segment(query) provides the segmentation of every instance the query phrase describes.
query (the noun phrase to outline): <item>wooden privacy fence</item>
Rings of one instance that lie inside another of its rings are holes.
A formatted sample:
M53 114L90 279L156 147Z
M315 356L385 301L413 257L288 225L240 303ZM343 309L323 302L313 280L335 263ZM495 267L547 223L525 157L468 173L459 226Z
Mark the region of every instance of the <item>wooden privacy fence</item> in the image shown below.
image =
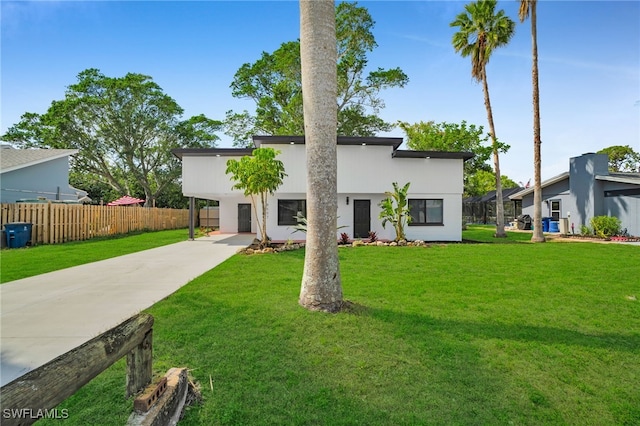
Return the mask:
M60 413L52 409L73 394L92 379L123 357L127 356L126 397L133 395L150 383L152 376L152 330L154 319L150 314L139 314L40 367L20 377L0 388L0 404L2 408L2 425L28 425L43 417L66 418L69 414L65 412Z
M185 209L169 209L132 206L105 206L53 203L27 203L1 204L0 225L16 222L25 222L32 223L31 244L51 244L88 239L100 236L106 236L144 230L162 230L184 228L188 227L189 221L189 211Z

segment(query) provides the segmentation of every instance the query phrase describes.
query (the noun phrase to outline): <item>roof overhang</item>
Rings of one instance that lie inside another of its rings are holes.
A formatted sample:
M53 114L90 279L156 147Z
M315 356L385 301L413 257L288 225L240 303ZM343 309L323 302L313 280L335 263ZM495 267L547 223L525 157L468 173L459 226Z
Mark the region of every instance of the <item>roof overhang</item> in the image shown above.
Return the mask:
M405 150L395 150L392 155L392 157L397 158L418 158L427 159L431 158L448 159L462 159L464 162L474 157L474 154L469 152L461 152L439 151L427 151Z
M172 154L181 160L185 156L189 156L196 157L194 156L210 157L214 156L227 157L251 155L253 151L253 148L180 148L171 150Z
M640 185L640 173L613 173L608 175L596 175L594 179L598 180L612 182L629 184L636 185Z
M569 178L569 172L565 172L549 179L541 183L542 188L549 186L562 181ZM534 192L534 186L530 187L509 196L510 200L520 200L524 197Z
M402 138L390 137L359 137L337 136L337 145L361 145L384 146L392 146L394 151L402 144L403 140ZM259 147L263 144L305 144L305 136L253 136L253 142L256 147Z

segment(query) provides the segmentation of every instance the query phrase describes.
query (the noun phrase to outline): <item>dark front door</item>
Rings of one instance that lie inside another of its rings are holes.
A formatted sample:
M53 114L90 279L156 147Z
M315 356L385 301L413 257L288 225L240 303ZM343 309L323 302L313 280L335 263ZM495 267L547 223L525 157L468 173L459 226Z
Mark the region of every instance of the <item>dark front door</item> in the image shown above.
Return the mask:
M354 200L354 238L367 238L371 229L370 218L370 200Z
M238 204L238 232L251 232L251 204Z

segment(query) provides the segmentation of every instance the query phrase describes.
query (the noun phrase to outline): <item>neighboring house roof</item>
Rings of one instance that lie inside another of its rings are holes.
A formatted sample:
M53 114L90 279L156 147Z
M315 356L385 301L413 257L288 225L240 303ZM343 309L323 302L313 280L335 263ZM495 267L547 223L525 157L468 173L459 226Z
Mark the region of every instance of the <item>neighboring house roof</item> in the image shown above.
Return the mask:
M550 185L557 183L569 178L569 172L565 172L542 182L541 185L543 188ZM526 188L509 196L510 200L521 200L525 196L534 192L534 186L530 186L529 188Z
M72 155L79 151L75 149L22 149L4 148L0 150L0 173L8 172L35 165L56 159Z
M496 200L496 196L497 190L492 190L484 195L465 198L463 201L468 203L469 202L492 202ZM505 199L513 194L519 192L524 188L518 187L513 188L507 188L502 190L503 201Z
M469 152L427 151L399 150L398 148L402 144L403 138L385 137L353 137L339 136L337 139L337 145L389 146L393 147L392 158L436 158L463 159L463 161L473 158L474 154ZM178 158L182 159L183 155L196 156L226 156L251 155L253 148L187 148L183 149L175 149L171 152ZM254 146L259 147L263 144L305 144L305 136L253 136L253 140Z

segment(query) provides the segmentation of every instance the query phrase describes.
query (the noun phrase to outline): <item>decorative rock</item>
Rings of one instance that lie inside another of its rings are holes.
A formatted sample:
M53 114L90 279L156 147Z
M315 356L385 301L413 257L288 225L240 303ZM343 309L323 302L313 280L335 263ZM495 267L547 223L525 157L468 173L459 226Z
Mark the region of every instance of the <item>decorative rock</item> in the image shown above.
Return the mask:
M389 242L389 246L398 246L398 243L394 241L390 243Z
M366 244L361 240L356 240L354 242L353 240L352 246L354 247L363 246Z

